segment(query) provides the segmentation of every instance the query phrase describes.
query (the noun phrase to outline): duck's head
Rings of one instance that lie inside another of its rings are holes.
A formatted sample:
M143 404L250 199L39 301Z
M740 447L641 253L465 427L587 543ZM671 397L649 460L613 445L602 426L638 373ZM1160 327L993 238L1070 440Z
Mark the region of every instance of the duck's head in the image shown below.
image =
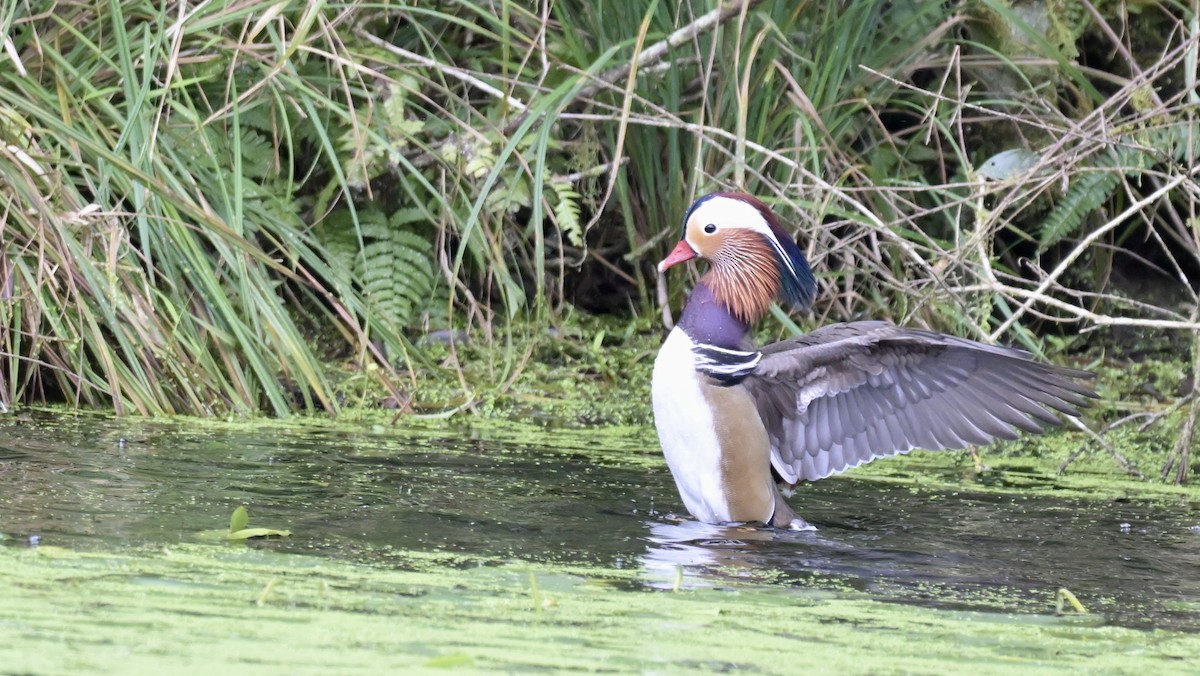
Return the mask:
M713 193L697 199L685 214L682 238L673 250L657 267L661 272L679 263L698 257L710 261L711 268L701 281L710 287L716 299L744 322L753 323L765 314L776 296L802 309L810 304L816 292L816 283L804 255L790 236L781 228L775 215L764 203L752 196L740 193Z

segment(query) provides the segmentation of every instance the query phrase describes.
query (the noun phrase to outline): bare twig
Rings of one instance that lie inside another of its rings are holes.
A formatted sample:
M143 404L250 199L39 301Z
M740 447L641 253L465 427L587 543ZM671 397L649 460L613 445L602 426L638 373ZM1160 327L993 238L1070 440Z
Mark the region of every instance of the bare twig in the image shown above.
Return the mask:
M1068 418L1069 422L1089 436L1093 441L1103 447L1123 470L1130 475L1139 478L1144 478L1143 474L1109 442L1077 418ZM1072 462L1085 453L1089 448L1085 445L1081 445L1058 468L1057 474L1061 476Z
M467 70L445 64L402 48L378 37L360 28L356 28L355 33L363 39L381 48L405 59L442 73L448 76L459 80L491 96L504 101L508 105L518 110L523 111L527 110L527 104L520 100L503 92L477 77Z
M590 99L602 89L609 87L624 79L628 80L640 70L657 64L662 61L670 50L719 25L745 8L758 4L762 0L733 0L697 18L687 25L673 32L664 39L640 51L632 61L604 72L597 77L597 81L580 89L572 98L576 101ZM360 29L355 30L362 37L397 54L431 68L435 68L507 102L522 111L505 125L503 132L507 135L521 126L529 113L528 105L498 90L465 70L441 64L390 44ZM419 169L436 162L440 147L458 142L451 134L427 152L422 152L410 158L411 164Z
M728 19L758 4L762 0L732 0L702 15L689 24L674 31L663 40L643 50L634 61L608 70L599 76L600 81L606 83L615 83L627 77L632 70L640 70L663 60L669 51L693 39L698 35L718 26ZM589 86L580 91L580 98L589 98L599 91L600 86Z
M1062 275L1090 246L1112 230L1145 208L1200 172L1200 167L1192 167L1188 172L1177 175L1158 189L1131 205L1115 217L1103 225L1094 229L1071 250L1022 305L1015 310L1011 314L989 337L994 340L1005 333L1035 302L1039 302L1046 297L1045 293Z

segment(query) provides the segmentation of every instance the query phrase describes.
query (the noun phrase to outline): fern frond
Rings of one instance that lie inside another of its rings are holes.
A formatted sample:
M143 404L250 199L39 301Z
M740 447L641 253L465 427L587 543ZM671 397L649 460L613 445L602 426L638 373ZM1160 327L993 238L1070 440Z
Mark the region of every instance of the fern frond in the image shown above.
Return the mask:
M1107 201L1118 186L1121 179L1121 173L1110 168L1098 169L1076 175L1065 194L1055 205L1043 223L1038 251L1043 252L1075 233L1088 215Z
M431 243L405 226L413 222L413 214L406 210L397 214L385 222L381 219L363 220L363 237L372 240L365 245L358 260L357 271L369 309L377 318L397 331L410 324L425 307L431 297L434 284L434 272Z
M582 247L584 243L584 235L582 225L580 204L582 197L574 188L571 183L563 181L552 181L550 184L557 198L556 202L553 208L554 216L560 230L573 246Z
M1039 245L1039 252L1043 252L1076 232L1088 214L1099 208L1109 200L1120 184L1122 177L1140 174L1150 168L1164 149L1175 160L1187 145L1176 138L1178 132L1170 128L1142 132L1149 135L1136 145L1115 146L1099 156L1094 166L1086 171L1077 173L1066 193L1049 214L1043 224Z

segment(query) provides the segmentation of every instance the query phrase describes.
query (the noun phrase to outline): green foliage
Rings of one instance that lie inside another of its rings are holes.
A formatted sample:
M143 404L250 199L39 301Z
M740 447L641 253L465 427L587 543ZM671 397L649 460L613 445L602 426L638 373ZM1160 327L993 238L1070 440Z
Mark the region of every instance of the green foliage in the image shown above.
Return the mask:
M556 199L553 212L555 222L570 244L577 247L584 247L584 236L580 202L583 197L567 182L552 182L550 185L554 192Z
M1070 236L1075 235L1087 216L1109 202L1124 178L1137 178L1164 162L1176 163L1196 155L1197 134L1200 129L1192 124L1175 124L1164 127L1143 130L1116 138L1111 146L1104 148L1092 162L1081 163L1064 195L1047 216L1041 228L1039 251L1043 251Z
M7 360L0 372L0 400L59 397L80 403L110 402L118 412L244 414L264 409L283 415L297 407L335 409L336 395L310 339L297 327L293 313L302 306L319 312L354 343L385 327L372 325L362 298L331 296L320 281L329 278L328 256L306 231L303 194L297 193L297 162L320 166L323 129L312 126L347 108L334 75L341 65L327 60L322 68L299 56L294 68L278 68L276 62L295 54L316 18L312 10L283 12L247 36L244 9L204 5L181 21L152 4L124 2L60 13L37 10L15 22L9 55L21 66L0 70L0 131L10 152L0 154L0 174L7 185L0 276L6 289L0 347ZM385 383L395 377L385 363L379 375ZM179 59L178 55L202 52L208 59ZM248 41L241 45L224 37L242 34ZM289 44L277 29L291 25ZM255 51L268 59L241 58Z
M1039 247L1039 252L1043 252L1067 237L1075 235L1085 219L1108 201L1120 184L1123 171L1136 171L1141 168L1129 163L1144 157L1138 152L1121 152L1113 148L1103 152L1089 171L1076 173L1067 191L1047 216L1041 228Z
M377 209L369 208L355 212L345 209L334 213L322 223L321 233L325 233L324 243L333 257L340 287L361 295L365 303L380 325L388 327L393 335L399 335L435 306L435 279L433 247L427 239L413 229L424 222L424 212L417 209L398 210L389 218Z
M0 60L0 405L43 398L149 413L239 414L338 409L341 392L326 365L352 354L353 368L399 401L401 374L468 383L453 355L440 355L458 374L427 366L409 340L436 329L482 338L492 387L506 387L525 363L504 323L530 321L531 336L561 322L573 303L657 316L656 260L669 248L687 204L709 189L734 188L763 196L809 249L823 286L814 321L871 314L997 339L1010 332L1035 349L1041 319L1075 320L1092 313L1060 279L1039 289L1050 257L1086 234L1091 214L1120 207L1162 183L1179 187L1097 246L1147 239L1181 246L1141 258L1187 258L1192 151L1189 105L1195 104L1195 55L1183 48L1190 16L1175 4L1142 13L1137 40L1110 46L1117 9L1099 2L1099 18L1076 0L980 0L950 5L910 1L717 3L713 0L524 3L494 2L201 4L182 16L144 0L117 0L99 5L16 4L0 15L8 45ZM1005 150L1039 161L978 183L975 162ZM1088 271L1071 270L1091 294L1100 282ZM807 323L779 312L778 334ZM1133 238L1134 228L1150 227L1165 237Z
M291 531L258 527L252 528L248 527L249 520L248 511L244 506L238 506L231 515L228 539L232 541L242 541L256 538L271 537L287 537L291 535Z

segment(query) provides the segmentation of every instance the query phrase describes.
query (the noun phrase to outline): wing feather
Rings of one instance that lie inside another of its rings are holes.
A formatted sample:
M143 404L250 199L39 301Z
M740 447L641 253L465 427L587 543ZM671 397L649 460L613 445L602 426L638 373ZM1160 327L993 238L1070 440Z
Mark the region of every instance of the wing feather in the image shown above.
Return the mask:
M990 381L993 376L989 374L982 376L974 389L979 394L978 405L986 408L991 407L997 416L1004 413L1004 417L997 418L1003 424L1015 427L1025 432L1036 433L1044 430L1029 409L1037 407L1030 404L1029 400L1016 392L1006 391L1004 385L993 385Z
M772 464L785 481L814 480L879 458L919 448L938 449L961 448L1015 438L1022 432L1038 432L1061 423L1058 414L1075 416L1097 395L1080 380L1092 377L1088 372L1039 363L1023 350L987 345L955 337L873 321L830 325L799 338L766 346L755 370L743 382L754 398L772 442Z

